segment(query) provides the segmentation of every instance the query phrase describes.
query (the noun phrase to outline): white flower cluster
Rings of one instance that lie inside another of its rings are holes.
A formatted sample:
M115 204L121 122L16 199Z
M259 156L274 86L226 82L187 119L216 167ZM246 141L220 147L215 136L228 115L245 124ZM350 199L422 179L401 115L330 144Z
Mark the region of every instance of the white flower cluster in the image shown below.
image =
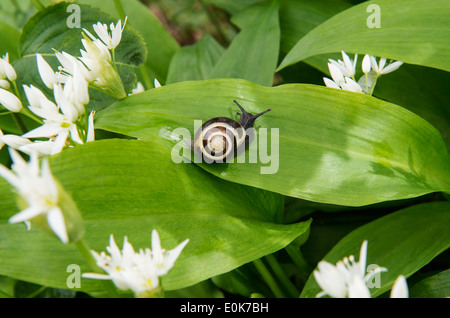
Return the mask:
M28 163L13 149L10 149L10 154L13 162L11 171L2 165L0 165L0 175L14 187L17 193L26 203L27 207L9 219L10 223L26 222L40 215L45 216L49 226L62 242L66 243L69 241L63 214L58 202L59 196L58 187L51 173L48 160L44 157L40 168L37 154L33 152Z
M327 295L333 298L372 298L367 284L373 276L381 272L387 271L387 269L382 267L378 267L372 271L366 274L367 246L368 242L364 241L361 247L359 260L357 263L353 256L345 257L342 261L338 261L336 265L331 264L325 261L319 262L317 268L313 273L316 281L323 290L315 297L322 297ZM400 275L395 282L391 292L391 298L408 298L408 290L405 277Z
M110 256L104 252L98 253L95 251L91 251L99 267L103 269L107 274L89 273L85 273L81 276L85 278L112 280L115 285L121 290L132 290L137 297L151 297L160 290L160 286L159 277L167 274L174 264L183 249L189 241L189 238L170 251L162 250L159 236L156 230L152 230L152 249L146 248L135 252L133 247L128 241L126 236L124 239L123 248L121 252L111 234L110 239L110 245L106 248Z
M52 155L61 151L64 147L94 141L94 111L87 115L85 107L90 101L88 90L89 84L119 97L125 97L124 88L111 57L109 50L114 50L120 42L122 36L123 28L120 19L117 24L110 24L111 33L109 33L107 25L99 22L92 26L100 39L95 38L88 30L83 30L90 36L81 40L85 50L80 50L82 56L77 58L65 52L56 52L55 55L61 65L56 73L46 61L41 54L36 54L38 70L42 80L47 87L53 90L54 102L48 99L42 91L33 85L23 86L29 105L28 109L32 112L31 116L37 115L43 125L20 136L12 135L5 135L0 131L0 149L4 144L28 154L36 152L42 155ZM18 97L7 90L10 86L6 78L15 84L16 74L6 54L0 61L0 103L11 112L18 112L22 110L22 105ZM34 142L29 139L38 138Z
M364 74L357 82L355 78L356 70L356 64L358 56L356 53L353 61L343 50L342 53L343 60L336 61L332 59L329 59L328 67L332 79L324 77L324 84L328 87L372 95L377 79L382 75L390 73L398 69L403 63L399 61L392 62L386 66L386 58L380 58L379 62L377 62L376 58L367 54L364 57L362 63L362 70Z

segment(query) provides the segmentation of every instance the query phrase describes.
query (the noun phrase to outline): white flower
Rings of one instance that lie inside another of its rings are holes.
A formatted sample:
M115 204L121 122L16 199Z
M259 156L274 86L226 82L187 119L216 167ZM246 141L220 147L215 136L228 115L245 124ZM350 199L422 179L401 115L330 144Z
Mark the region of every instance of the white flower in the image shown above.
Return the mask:
M362 89L360 85L353 80L352 78L345 76L342 72L341 68L335 63L328 63L328 66L332 80L328 78L324 77L324 82L327 87L355 92L362 93Z
M28 221L40 215L45 216L48 225L61 241L65 243L69 241L63 214L58 204L59 193L58 192L58 187L50 171L49 163L44 157L40 168L38 158L36 153L31 154L29 164L13 149L9 149L12 160L12 171L0 164L0 175L15 188L19 196L27 203L27 207L23 210L9 219L9 223L15 223Z
M161 85L159 81L155 78L154 81L154 88L162 87L161 86Z
M364 241L361 247L360 253L359 262L355 262L353 255L346 257L341 261L337 262L336 266L324 261L319 262L318 269L313 272L316 281L323 291L315 297L321 297L327 295L334 298L341 298L345 297L358 298L365 298L370 297L370 292L366 284L375 274L386 270L385 268L379 267L372 271L366 274L367 241Z
M81 276L85 278L102 279L112 280L117 287L122 290L131 290L139 297L150 296L159 289L159 277L166 274L173 266L175 261L189 240L186 240L170 251L166 251L161 249L159 237L155 229L152 233L152 249L139 250L139 252L135 252L132 246L125 236L122 251L120 251L114 240L113 235L110 236L110 244L106 249L110 255L108 255L104 252L98 253L95 251L91 251L99 267L103 269L107 274L85 273Z
M11 81L15 81L17 77L17 75L14 68L9 62L9 56L7 52L0 60L0 78L6 78Z
M94 30L102 42L106 45L108 49L115 49L121 41L122 33L126 25L127 17L126 17L122 28L120 19L115 26L112 22L110 26L111 33L108 32L108 26L99 22L93 25ZM96 39L87 30L83 29L91 38L92 40Z
M10 83L6 80L0 78L0 88L2 88L6 89L6 90L10 88Z
M43 98L40 96L41 103L39 105L34 101L39 94L35 89L31 89L25 91L30 102L30 110L41 118L43 118L44 124L23 135L22 137L29 138L49 137L47 138L55 137L54 153L60 152L64 146L69 135L74 142L81 144L83 143L78 133L76 122L79 116L77 109L68 99L61 86L61 84L54 85L54 94L57 105L47 100L46 102L42 102ZM27 95L31 92L31 96Z
M188 239L184 241L176 247L169 251L165 251L167 250L161 248L160 239L158 234L156 230L152 230L152 250L146 249L145 252L151 255L152 261L156 268L156 272L158 276L165 275L173 266L176 260L185 246L189 241Z
M374 56L370 56L371 66L374 71L379 75L382 75L390 73L398 69L403 63L404 62L398 61L393 62L386 66L386 58L380 58L379 63L377 63L376 59Z
M59 82L64 83L67 81L68 77L73 75L75 71L74 66L77 66L82 73L84 78L89 82L95 79L90 72L82 62L75 57L63 51L61 52L55 52L55 55L61 64L58 68L60 72L60 78Z
M366 74L370 72L371 68L371 59L369 55L367 54L365 54L365 55L362 62L362 72Z
M391 290L390 298L407 298L409 297L409 293L406 280L404 276L400 275L396 280Z
M39 73L41 78L44 83L49 89L53 89L54 85L58 83L58 80L57 73L55 73L51 67L40 54L36 53L37 64Z
M84 77L89 81L92 79L94 85L98 86L100 88L105 92L110 95L120 99L127 97L120 77L117 71L114 67L112 63L111 55L106 45L98 39L92 40L85 36L82 42L85 50L80 50L82 56L78 57L89 70L89 75Z
M10 92L2 88L0 88L0 104L4 106L7 109L12 112L18 112L22 109L22 105L18 97Z
M334 65L340 70L343 75L344 76L352 78L355 74L356 64L358 55L356 53L353 61L348 56L344 51L341 51L343 57L343 61L340 60L336 61L332 59L329 59L329 64L333 64Z

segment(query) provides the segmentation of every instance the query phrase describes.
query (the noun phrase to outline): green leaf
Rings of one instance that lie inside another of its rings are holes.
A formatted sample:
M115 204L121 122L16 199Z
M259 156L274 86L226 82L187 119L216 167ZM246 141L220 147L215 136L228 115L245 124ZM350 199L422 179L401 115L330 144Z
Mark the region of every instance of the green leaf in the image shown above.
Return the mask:
M126 1L121 1L125 14L128 18L127 23L139 32L145 40L148 51L147 58L145 64L163 85L166 81L170 62L174 54L180 48L176 41L148 8L138 0L128 0ZM118 19L120 18L113 0L79 0L78 2L88 4L99 8L103 11Z
M190 80L203 80L208 78L211 71L224 52L225 50L213 37L206 33L198 42L192 45L183 47L175 54L171 62L167 79L167 83L171 83Z
M210 78L239 78L248 80L261 85L272 86L274 73L278 59L280 33L278 17L278 3L275 1L254 5L232 17L232 22L242 28L240 33L235 37L230 45L221 57L211 72Z
M120 247L125 234L136 249L150 247L151 230L156 228L160 235L163 248L170 249L189 237L189 242L172 270L163 279L163 286L168 290L179 289L231 270L246 263L283 248L308 229L310 221L289 225L276 224L272 220L277 209L273 202L278 196L268 192L223 181L205 172L195 165L177 165L172 162L167 148L156 141L150 142L117 139L98 141L69 149L51 158L51 168L54 175L72 195L84 218L86 231L85 239L93 250L104 251L109 241L109 235L113 233L117 243ZM4 181L0 179L0 274L52 287L67 288L66 281L69 275L66 271L68 264L79 264L82 272L92 272L73 245L65 245L33 226L28 232L22 224L6 224L6 220L17 211L10 188ZM103 286L96 281L84 279L81 282L81 291L96 292Z
M411 64L416 64L450 71L449 45L450 30L447 26L448 16L444 12L450 11L450 3L446 0L436 0L430 3L420 0L400 0L396 1L380 0L381 1L364 2L334 16L310 32L298 42L281 63L278 70L307 58L318 54L336 52L343 50L349 53L369 54L402 61ZM368 20L372 22L373 12L368 6L374 4L380 7L381 28L368 28Z
M423 279L416 283L411 287L409 289L409 296L412 298L444 298L449 297L450 293L450 269L449 269Z
M412 65L403 65L400 69L379 79L373 95L377 97L402 106L415 113L431 123L440 131L447 145L447 149L450 150L450 116L446 101L450 99L450 93L445 84L449 81L450 73L436 69ZM328 0L324 1L311 1L307 2L292 0L282 0L280 7L280 17L281 39L280 49L287 54L297 42L310 31L332 16L349 7L349 3L345 1ZM329 77L329 72L327 67L328 59L342 59L341 53L328 53L309 57L299 63L283 69L280 73L285 82L308 83L315 83L323 85L323 74L314 73L303 64L305 63L321 71ZM361 55L356 69L360 69Z
M409 198L436 191L449 191L450 169L449 156L441 136L435 128L418 116L396 105L365 95L311 85L297 84L272 87L263 87L247 81L232 79L212 80L176 83L131 96L99 113L96 127L147 140L167 138L168 148L180 143L178 136L172 136L175 128L186 128L194 136L194 120L206 121L214 117L223 116L237 119L234 98L251 113L258 113L268 108L273 110L257 120L255 128L268 128L267 140L276 142L278 129L279 152L275 147L267 152L273 156L263 163L259 154L258 163L235 163L210 165L205 163L201 167L223 179L264 189L282 194L319 202L356 206L365 205L382 201ZM261 174L261 168L270 169L273 174Z
M37 70L36 53L42 54L55 71L60 64L54 54L54 50L66 52L74 56L80 56L80 51L83 47L81 41L83 28L94 34L92 25L100 21L109 25L111 22L118 23L115 19L93 7L80 5L80 28L69 28L67 24L71 11L67 12L68 3L61 3L47 8L35 14L24 26L19 40L21 58L14 63L18 76L18 85L21 89L23 84L28 85L32 84L45 92L48 96L52 96L52 92L44 85ZM115 56L119 72L126 91L130 92L136 85L136 76L133 69L143 64L146 59L146 48L141 35L131 27L127 25L123 32L121 42L115 50ZM105 107L104 103L95 102L103 98L94 98L88 107L90 109L98 109ZM26 104L26 99L22 91L22 101ZM107 95L104 99L111 100ZM100 96L105 96L102 92Z
M0 44L0 55L2 56L8 52L9 56L9 62L14 61L19 56L18 43L19 34L20 34L18 30L0 21L0 32L2 35L2 40Z
M323 259L333 264L350 255L355 255L358 260L361 245L364 240L368 240L368 249L366 266L373 264L386 268L389 270L380 274L380 286L371 290L372 297L378 296L391 288L396 278L400 275L408 277L427 264L435 257L450 247L450 232L448 232L450 202L434 202L412 206L380 218L358 228L350 233L337 243ZM321 290L312 274L308 280L302 292L300 297L315 297Z

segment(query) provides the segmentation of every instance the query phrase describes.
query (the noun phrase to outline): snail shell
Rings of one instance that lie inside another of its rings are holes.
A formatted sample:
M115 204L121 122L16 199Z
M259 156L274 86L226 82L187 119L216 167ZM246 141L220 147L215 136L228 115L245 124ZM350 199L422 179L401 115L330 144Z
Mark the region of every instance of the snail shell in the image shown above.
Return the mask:
M246 132L246 129L253 127L255 119L271 110L269 109L256 115L247 112L234 100L237 105L241 109L242 113L236 113L241 116L239 122L227 117L219 117L213 118L204 123L200 129L197 132L194 139L194 150L198 153L202 154L205 161L209 163L214 162L222 162L227 159L234 157L236 150L245 144L245 149L249 144L249 136Z

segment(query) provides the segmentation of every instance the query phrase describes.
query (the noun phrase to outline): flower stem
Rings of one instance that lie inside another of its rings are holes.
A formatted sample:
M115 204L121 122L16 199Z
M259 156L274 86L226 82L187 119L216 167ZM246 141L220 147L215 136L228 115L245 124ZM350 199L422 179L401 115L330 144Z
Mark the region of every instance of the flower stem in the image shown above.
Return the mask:
M114 1L116 8L121 20L123 21L125 18L125 13L122 5L120 0L114 0Z
M289 296L292 297L298 297L299 293L295 285L294 285L281 267L277 260L273 254L268 254L270 255L265 256L265 258L267 262L279 280L287 290L289 292Z
M22 118L20 117L18 113L12 113L13 118L16 124L20 130L22 134L24 134L29 131L28 130Z
M30 111L27 108L23 107L22 108L20 111L20 113L26 116L42 125L43 123L43 121L37 117Z
M277 283L261 259L256 259L258 260L253 261L253 263L260 274L273 293L275 297L282 298L284 298L284 295Z
M312 271L313 270L309 264L307 262L304 257L299 248L292 244L289 244L285 249L288 254L291 258L296 266L299 268L302 281L305 282Z

